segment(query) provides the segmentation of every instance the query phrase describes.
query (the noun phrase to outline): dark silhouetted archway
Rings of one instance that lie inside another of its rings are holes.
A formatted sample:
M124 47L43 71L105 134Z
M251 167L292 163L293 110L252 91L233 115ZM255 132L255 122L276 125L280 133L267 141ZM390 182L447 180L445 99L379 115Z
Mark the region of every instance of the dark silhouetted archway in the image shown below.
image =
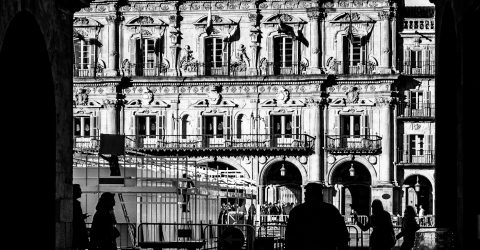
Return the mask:
M1 129L3 136L3 147L2 153L4 160L2 175L7 184L3 189L2 204L9 207L8 212L2 214L5 230L9 232L8 242L18 244L18 248L25 249L55 249L55 235L56 215L64 221L69 217L61 214L55 214L56 136L55 98L51 67L44 38L38 24L33 16L26 12L20 12L9 24L0 53L0 62L2 89L3 95L8 97L8 101L3 101ZM62 157L71 157L71 155L59 156ZM63 211L66 215L71 211Z

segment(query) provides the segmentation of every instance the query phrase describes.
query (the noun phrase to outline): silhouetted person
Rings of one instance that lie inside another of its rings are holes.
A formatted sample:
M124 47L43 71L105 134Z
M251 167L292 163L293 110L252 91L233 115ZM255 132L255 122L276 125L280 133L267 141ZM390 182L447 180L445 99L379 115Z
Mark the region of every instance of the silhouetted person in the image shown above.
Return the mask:
M323 202L323 198L322 191L323 185L318 183L308 183L305 187L305 203L296 206L291 210L287 224L285 240L285 249L290 250L294 249L303 250L311 250L320 249L324 250L347 249L349 240L349 234L343 218L336 207L331 204Z
M252 225L254 225L256 213L256 208L253 202L252 203L249 208L248 211L248 213L247 224Z
M383 206L380 200L376 199L372 202L372 214L365 225L358 221L358 217L355 213L354 218L357 225L364 231L368 230L369 228L373 229L370 236L370 249L375 250L383 250L390 249L394 246L395 242L395 236L392 223L391 217L389 213L383 209Z
M425 211L422 205L419 205L418 212L419 222L422 226L424 224L425 216Z
M403 237L403 242L400 249L403 250L410 250L413 248L415 239L415 232L419 230L421 228L420 227L416 221L416 216L415 209L411 206L407 206L404 212L404 216L401 225L401 231L400 233L396 235L396 239Z
M99 156L103 159L107 161L110 167L110 176L121 176L121 174L119 164L119 159L117 155L113 155L113 154L109 157L104 156L103 154L99 154Z
M76 200L81 197L82 193L81 188L79 184L73 184L73 219L72 223L73 225L73 237L72 246L74 250L83 250L88 248L89 244L88 235L86 227L85 220L88 216L87 214L83 214L80 201Z
M114 211L114 207L115 203L114 194L108 192L104 192L101 196L97 204L96 209L97 210L93 218L91 230L90 238L92 249L103 250L112 250L117 249L116 242L116 238L119 237L119 231L115 228L116 222Z
M185 172L182 177L187 180L182 181L182 184L180 188L180 191L182 195L184 204L182 206L182 211L185 212L189 211L188 208L188 204L190 199L190 195L188 193L188 189L196 187L195 186L193 182L190 177L189 178Z

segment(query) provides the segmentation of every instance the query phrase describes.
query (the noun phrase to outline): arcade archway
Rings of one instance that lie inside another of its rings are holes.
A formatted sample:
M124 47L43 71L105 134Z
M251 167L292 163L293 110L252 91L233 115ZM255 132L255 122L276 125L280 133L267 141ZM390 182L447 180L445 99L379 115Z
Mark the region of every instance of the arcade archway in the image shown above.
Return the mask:
M335 188L333 199L333 203L339 210L341 214L350 215L352 207L360 215L370 215L371 185L372 181L368 169L361 163L353 161L349 161L343 163L335 168L334 172L332 174L332 183Z
M263 201L259 201L262 203L292 203L294 204L302 202L302 176L298 168L292 163L288 161L278 161L267 167L267 168L264 172L261 182L263 185L261 192L263 192Z
M424 209L426 214L433 214L433 186L429 180L425 177L421 175L411 175L406 178L403 184L403 194L402 203L404 208L409 205L414 207L418 213L419 205L421 205Z

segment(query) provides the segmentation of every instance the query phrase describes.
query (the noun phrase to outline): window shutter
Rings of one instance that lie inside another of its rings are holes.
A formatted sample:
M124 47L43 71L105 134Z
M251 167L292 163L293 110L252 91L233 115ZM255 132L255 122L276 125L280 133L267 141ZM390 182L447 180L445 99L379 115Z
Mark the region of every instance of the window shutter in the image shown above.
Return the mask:
M366 115L362 115L360 118L360 135L368 135L368 129L367 120L368 116Z
M81 44L80 40L78 40L74 42L74 55L75 53L74 61L75 59L75 64L77 64L77 66L81 63L80 59L81 49Z
M267 134L267 135L271 133L271 129L270 125L271 121L271 116L266 116L265 119L265 134Z
M294 115L293 128L294 138L299 139L300 139L301 122L301 118L300 115Z
M429 158L432 152L431 151L431 142L432 144L431 138L432 140L431 135L425 135L424 140L425 140L424 147L424 156L425 154L427 158L425 159L427 164L432 162L430 158Z
M164 134L164 125L165 117L162 115L161 115L157 118L159 119L158 124L158 134L160 138L162 138Z
M203 135L201 128L202 130L202 120L203 116L201 115L199 115L197 121L197 135Z
M403 137L403 162L407 162L408 164L408 158L410 154L409 152L410 148L409 141L409 136L408 134L404 134Z
M90 135L93 136L94 136L98 135L98 131L97 130L98 126L97 124L98 120L97 116L92 116L92 120L93 120L91 128L92 126L92 128L90 132Z
M135 63L136 61L136 41L138 40L132 39L129 40L129 45L130 57L129 59L131 63Z
M403 68L404 73L410 73L411 61L410 56L410 52L411 54L410 48L407 48L406 52L405 53L405 58L403 66L404 70Z
M274 48L273 37L268 37L267 40L267 45L268 57L267 59L269 63L273 63L274 61Z
M432 110L431 96L431 92L429 91L425 91L424 94L424 101L423 105L425 114L427 116L431 116Z
M334 120L334 134L339 135L340 135L340 116L341 115L337 114Z
M231 132L232 124L232 117L231 115L227 115L226 118L226 131L227 137L225 138L229 139L231 138L232 130Z
M404 116L409 116L410 112L411 100L411 92L410 90L406 90L405 92L404 90L405 99L405 103L406 103L404 111Z

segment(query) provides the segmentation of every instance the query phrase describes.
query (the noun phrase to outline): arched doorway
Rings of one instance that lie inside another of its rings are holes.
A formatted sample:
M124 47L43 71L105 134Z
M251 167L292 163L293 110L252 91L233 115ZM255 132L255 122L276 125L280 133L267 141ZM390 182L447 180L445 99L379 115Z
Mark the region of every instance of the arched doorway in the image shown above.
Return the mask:
M16 208L8 211L5 223L15 228L9 231L16 233L7 237L13 242L22 242L22 248L29 249L36 248L40 243L44 249L55 249L56 222L65 215L56 214L56 194L62 199L69 189L63 190L64 182L58 184L57 190L56 176L63 181L68 179L68 173L67 168L72 168L67 159L71 156L71 150L69 155L62 149L56 150L56 141L68 141L64 136L72 131L57 123L54 86L52 75L52 69L43 34L35 18L29 13L25 11L17 14L11 21L5 34L2 47L0 51L0 67L2 74L2 90L5 95L11 95L13 99L8 98L8 106L1 110L3 119L0 128L7 136L8 146L4 148L3 153L11 164L2 168L3 175L14 181L9 183L11 191L4 192L4 201ZM63 103L65 108L59 120L69 115L71 120L71 104ZM24 240L24 235L19 232L28 224L29 231L34 233L30 234L28 242ZM68 143L59 143L65 148L72 148ZM31 214L36 214L33 224ZM57 163L56 159L56 153L60 155ZM68 214L69 211L59 211ZM72 93L66 90L65 94Z
M351 210L353 207L359 215L370 215L371 185L371 177L369 171L365 166L358 162L352 161L354 162L346 162L336 167L336 168L332 174L332 183L337 191L334 193L333 202L342 214L347 215L351 214Z
M269 166L265 171L262 181L263 185L263 201L259 201L262 203L292 203L294 204L302 202L302 177L300 172L296 166L292 163L287 161L278 161Z
M425 177L421 175L413 175L406 178L403 185L404 189L404 203L405 201L404 207L409 205L414 207L418 213L419 204L420 206L421 204L425 211L425 214L433 214L433 187L429 180Z

